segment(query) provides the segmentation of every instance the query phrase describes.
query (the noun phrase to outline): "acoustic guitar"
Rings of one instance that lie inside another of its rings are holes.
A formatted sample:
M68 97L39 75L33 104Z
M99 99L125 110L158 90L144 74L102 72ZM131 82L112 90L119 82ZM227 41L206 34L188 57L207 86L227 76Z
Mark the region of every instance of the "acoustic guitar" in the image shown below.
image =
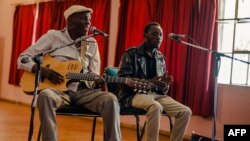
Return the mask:
M62 76L66 76L67 73L72 72L78 73L81 71L82 67L80 62L75 60L68 61L64 62L58 61L58 60L47 55L45 57L44 55L42 66L45 67L52 69L56 71L62 75ZM34 91L35 83L35 74L30 72L25 71L21 79L21 83L20 84L24 92L31 93ZM41 79L38 90L41 90L47 88L54 88L62 91L66 91L67 89L66 83L69 81L65 78L64 82L59 84L55 84L48 80L49 79L42 78Z
M44 56L44 58L42 66L45 67L55 70L63 76L64 76L64 80L63 83L57 84L52 83L52 82L47 79L42 77L39 86L38 90L40 90L48 88L53 88L62 91L66 91L68 82L73 79L74 80L82 80L93 81L98 77L103 77L106 83L114 83L129 84L133 87L137 89L143 90L150 89L146 83L142 81L138 80L133 80L132 78L128 78L109 76L101 76L93 74L86 74L80 73L82 66L81 68L81 63L78 61L74 60L63 62L56 60L56 59L49 56ZM35 74L30 72L25 71L21 79L21 86L24 92L30 94L34 92L35 82Z

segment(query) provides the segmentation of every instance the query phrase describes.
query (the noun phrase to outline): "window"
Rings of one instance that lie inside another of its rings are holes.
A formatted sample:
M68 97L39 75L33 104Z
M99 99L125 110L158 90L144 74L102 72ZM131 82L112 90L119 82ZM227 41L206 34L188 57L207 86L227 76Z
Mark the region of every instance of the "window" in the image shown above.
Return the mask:
M229 56L248 62L250 62L250 0L219 0L219 13L218 18L219 34L218 47L219 47L218 51L224 53ZM221 57L221 62L218 79L219 83L229 84L244 85L250 86L250 65L236 60L228 59L230 58Z

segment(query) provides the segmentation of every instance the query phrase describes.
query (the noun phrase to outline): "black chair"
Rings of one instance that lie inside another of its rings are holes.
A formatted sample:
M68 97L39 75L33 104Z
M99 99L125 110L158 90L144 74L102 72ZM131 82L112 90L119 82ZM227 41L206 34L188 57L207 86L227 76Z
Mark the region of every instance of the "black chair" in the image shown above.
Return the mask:
M97 113L91 111L82 107L76 106L67 106L63 107L57 110L56 113L57 115L74 116L92 117L93 117L92 127L91 140L92 141L94 141L96 125L96 119L101 116ZM40 125L37 141L40 141L41 131L41 125ZM105 138L104 139L105 141Z
M140 127L140 120L139 116L142 115L146 115L146 111L142 109L131 107L122 107L120 110L120 115L133 115L136 119L136 127L137 141L141 141L145 130L146 122L147 121L145 121L143 126L141 130ZM118 68L116 67L106 67L105 70L105 74L108 76L112 76L116 77L118 74ZM113 93L116 94L117 94L117 87L115 83L108 83L107 86L108 91ZM170 132L171 132L173 125L173 123L171 117L167 115L165 111L161 114L168 117L169 118L170 126Z

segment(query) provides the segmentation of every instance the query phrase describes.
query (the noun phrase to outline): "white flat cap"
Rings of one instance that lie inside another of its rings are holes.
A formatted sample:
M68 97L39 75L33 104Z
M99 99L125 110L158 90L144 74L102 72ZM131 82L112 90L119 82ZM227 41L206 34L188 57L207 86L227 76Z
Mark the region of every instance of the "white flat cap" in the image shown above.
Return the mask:
M81 12L85 12L86 11L92 13L93 12L91 8L88 8L81 5L74 5L68 8L68 9L64 11L64 16L66 20L70 15L71 15L75 13Z

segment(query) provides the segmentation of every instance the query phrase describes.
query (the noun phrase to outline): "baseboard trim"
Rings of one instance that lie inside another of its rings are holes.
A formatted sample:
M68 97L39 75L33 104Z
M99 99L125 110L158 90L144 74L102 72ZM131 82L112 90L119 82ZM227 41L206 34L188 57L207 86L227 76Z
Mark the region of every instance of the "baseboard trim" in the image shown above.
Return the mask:
M32 105L26 103L20 102L19 102L12 100L8 99L0 98L0 101L7 102L15 104L17 104L29 107Z

